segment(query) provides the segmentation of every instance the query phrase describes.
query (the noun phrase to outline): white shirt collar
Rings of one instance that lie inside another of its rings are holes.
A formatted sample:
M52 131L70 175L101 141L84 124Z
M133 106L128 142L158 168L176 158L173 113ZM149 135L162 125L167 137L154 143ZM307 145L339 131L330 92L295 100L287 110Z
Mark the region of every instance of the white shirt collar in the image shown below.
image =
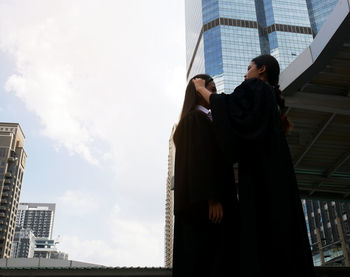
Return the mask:
M201 111L205 113L211 121L213 120L210 110L209 110L203 106L202 105L198 105L197 104L196 109Z
M208 114L210 111L208 109L201 105L197 105L196 108L196 109L201 111L205 113L206 114Z

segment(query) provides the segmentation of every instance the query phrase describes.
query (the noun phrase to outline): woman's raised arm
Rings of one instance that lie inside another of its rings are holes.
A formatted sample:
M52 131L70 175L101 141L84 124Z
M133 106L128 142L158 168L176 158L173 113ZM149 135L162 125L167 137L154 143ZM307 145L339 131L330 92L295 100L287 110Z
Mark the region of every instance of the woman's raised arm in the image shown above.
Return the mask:
M210 95L212 94L205 86L205 80L200 78L196 78L191 81L194 83L196 89L202 96L207 103L210 104Z

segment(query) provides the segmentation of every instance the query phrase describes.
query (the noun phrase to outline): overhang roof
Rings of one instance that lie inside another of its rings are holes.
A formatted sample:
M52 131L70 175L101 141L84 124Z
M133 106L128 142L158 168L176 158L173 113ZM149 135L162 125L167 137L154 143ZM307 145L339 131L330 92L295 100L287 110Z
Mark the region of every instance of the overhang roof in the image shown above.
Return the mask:
M294 129L288 137L290 147L299 185L301 196L305 198L350 199L350 0L339 0L338 4L310 46L300 55L281 73L280 84L285 97L288 108L288 115L293 123Z

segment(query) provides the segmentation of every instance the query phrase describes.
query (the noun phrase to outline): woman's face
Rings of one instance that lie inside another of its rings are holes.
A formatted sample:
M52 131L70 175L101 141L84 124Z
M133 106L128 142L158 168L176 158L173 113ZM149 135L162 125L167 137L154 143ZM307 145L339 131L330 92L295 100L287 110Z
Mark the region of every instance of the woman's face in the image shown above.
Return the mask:
M217 91L214 81L211 81L211 83L210 81L206 87L211 93L216 94L217 92Z
M244 78L245 80L255 78L263 79L263 75L266 71L266 67L264 65L260 68L258 69L256 64L252 61L251 61L248 67L248 71L247 72L244 76Z

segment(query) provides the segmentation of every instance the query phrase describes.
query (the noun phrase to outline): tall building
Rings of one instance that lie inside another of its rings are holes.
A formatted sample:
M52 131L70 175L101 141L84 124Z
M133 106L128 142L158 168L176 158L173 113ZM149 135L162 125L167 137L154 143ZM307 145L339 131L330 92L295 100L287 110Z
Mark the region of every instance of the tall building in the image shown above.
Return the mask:
M18 123L0 123L0 258L8 258L11 256L12 242L14 238L17 213L23 177L26 161L26 154L23 147L24 145L25 137L23 131Z
M308 233L310 243L314 260L314 264L320 266L330 265L334 266L345 265L349 266L350 232L350 203L338 201L312 200L303 200L302 201Z
M307 7L305 0L217 0L185 0L186 36L186 53L187 79L199 73L207 73L213 77L219 92L231 93L235 87L243 81L243 77L252 58L262 53L274 55L279 62L282 70L300 54L312 42L313 38Z
M58 251L56 246L59 242L56 240L52 239L56 204L52 203L19 203L18 212L16 223L16 228L15 239L13 244L12 255L13 258L40 258L68 260L68 254Z
M53 228L55 211L56 204L52 203L20 203L18 208L18 212L16 224L16 227L21 228L28 228L32 230L35 236L35 237L39 237L52 239Z
M168 166L168 173L166 189L166 195L165 218L165 267L172 267L173 255L173 240L174 218L173 210L174 202L174 190L173 192L174 184L174 174L175 152L175 146L173 140L173 135L176 128L175 124L172 129L171 135L169 139L169 143Z
M338 0L306 0L310 19L311 26L314 36L318 33L327 19L329 15L333 10L335 6L338 2Z
M12 247L11 257L16 258L34 258L35 240L35 236L32 230L28 228L26 229L21 229L17 227L16 228L16 229Z

